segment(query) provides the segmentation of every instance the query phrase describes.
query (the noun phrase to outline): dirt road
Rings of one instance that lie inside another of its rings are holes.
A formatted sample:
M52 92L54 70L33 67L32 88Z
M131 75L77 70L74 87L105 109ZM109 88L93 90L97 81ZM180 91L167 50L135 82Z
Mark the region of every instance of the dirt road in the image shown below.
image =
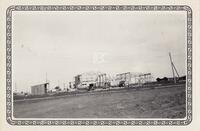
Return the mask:
M158 89L146 90L131 90L124 92L118 92L101 94L89 95L75 96L65 97L54 99L35 101L14 102L14 117L19 118L181 118L185 117L185 89L184 85L179 87L163 88Z

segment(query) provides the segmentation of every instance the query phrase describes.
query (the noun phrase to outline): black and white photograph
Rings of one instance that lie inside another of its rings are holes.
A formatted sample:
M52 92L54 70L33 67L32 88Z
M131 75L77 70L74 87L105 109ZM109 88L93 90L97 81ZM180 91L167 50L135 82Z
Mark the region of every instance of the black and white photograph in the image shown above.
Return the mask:
M79 124L84 125L99 125L103 124L108 125L116 124L123 125L155 125L159 123L163 125L186 125L190 123L191 119L191 68L192 63L191 54L191 20L191 9L187 6L11 6L7 11L7 49L7 55L12 58L6 62L10 65L7 69L7 93L11 96L7 98L9 112L7 114L13 123L16 124L29 122L30 125L35 124L42 124L47 125L55 122L59 125Z

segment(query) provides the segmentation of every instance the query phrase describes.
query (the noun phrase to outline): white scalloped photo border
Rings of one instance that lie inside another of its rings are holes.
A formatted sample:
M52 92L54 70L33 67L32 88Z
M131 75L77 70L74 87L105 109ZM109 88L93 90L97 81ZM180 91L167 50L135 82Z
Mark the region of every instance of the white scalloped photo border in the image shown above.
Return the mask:
M40 126L44 125L51 126L60 126L58 125L65 126L63 125L70 126L109 126L149 126L147 125L156 126L162 126L166 125L170 126L174 125L178 126L191 124L192 118L192 10L189 6L185 5L14 5L7 8L6 15L6 117L7 121L10 125L27 126L36 125ZM177 120L173 119L165 120L148 120L143 119L139 120L119 120L104 120L66 120L51 120L14 120L12 117L12 109L13 111L12 102L13 102L12 97L12 12L15 11L186 11L187 13L187 70L186 103L186 120Z

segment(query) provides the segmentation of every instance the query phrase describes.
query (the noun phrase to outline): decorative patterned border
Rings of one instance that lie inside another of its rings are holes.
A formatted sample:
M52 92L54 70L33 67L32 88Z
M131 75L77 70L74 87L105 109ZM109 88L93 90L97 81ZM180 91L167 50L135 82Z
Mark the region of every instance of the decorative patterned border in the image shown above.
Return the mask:
M185 5L69 5L65 6L61 5L15 5L7 8L6 15L6 118L8 123L12 125L40 125L38 126L46 125L50 125L59 126L57 125L77 126L81 125L88 126L90 125L95 126L106 126L139 126L148 125L155 126L170 125L168 126L175 125L187 125L191 123L192 119L192 10L189 6ZM187 13L187 85L186 106L187 104L186 120L129 120L13 120L12 117L12 11L186 11Z

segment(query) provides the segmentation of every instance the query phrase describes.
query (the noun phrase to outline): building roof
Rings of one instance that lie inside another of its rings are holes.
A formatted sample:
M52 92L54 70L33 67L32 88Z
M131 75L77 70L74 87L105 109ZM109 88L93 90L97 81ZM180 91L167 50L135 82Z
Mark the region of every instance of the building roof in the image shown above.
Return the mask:
M34 85L30 87L36 87L37 86L49 84L47 81L46 83Z

